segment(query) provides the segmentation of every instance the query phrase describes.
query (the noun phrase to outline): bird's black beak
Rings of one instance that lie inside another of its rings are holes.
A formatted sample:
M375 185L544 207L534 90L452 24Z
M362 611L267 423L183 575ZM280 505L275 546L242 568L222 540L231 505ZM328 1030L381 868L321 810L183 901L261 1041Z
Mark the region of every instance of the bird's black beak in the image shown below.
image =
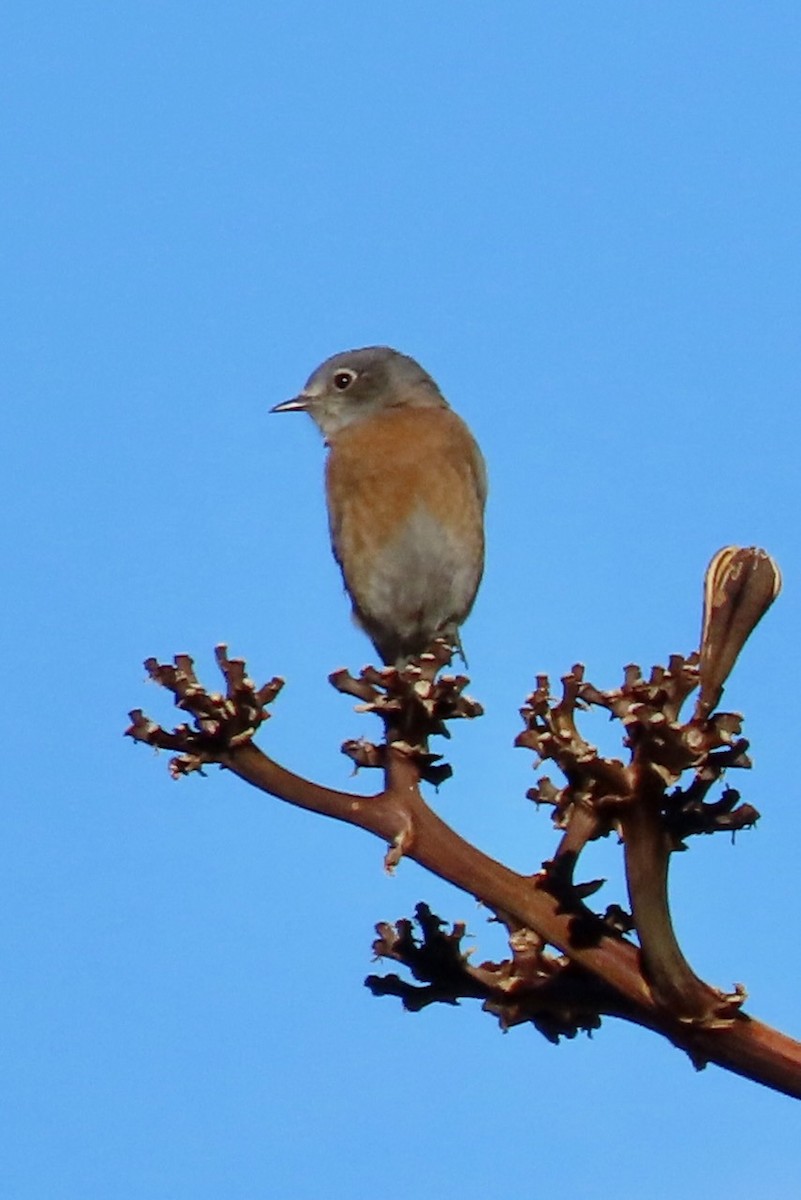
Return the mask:
M272 413L276 413L300 411L307 411L310 403L310 397L302 393L297 396L276 405L269 410Z

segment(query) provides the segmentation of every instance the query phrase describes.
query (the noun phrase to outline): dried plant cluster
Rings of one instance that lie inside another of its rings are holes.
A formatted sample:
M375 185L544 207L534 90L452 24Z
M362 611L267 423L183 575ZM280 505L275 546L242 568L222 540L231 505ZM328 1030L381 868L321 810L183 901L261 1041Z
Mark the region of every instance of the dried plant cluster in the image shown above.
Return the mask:
M380 769L385 786L370 797L334 790L294 775L257 748L252 739L283 685L277 678L259 689L246 675L245 664L216 650L226 693L208 692L195 677L191 658L180 654L170 666L147 660L149 676L170 692L191 721L167 731L136 709L128 733L135 740L175 752L169 769L178 777L215 762L277 798L367 829L389 844L385 864L391 870L405 854L475 897L508 929L509 958L474 965L462 946L464 926L450 928L424 904L418 904L414 920L378 924L374 952L409 969L412 981L393 974L366 980L374 994L399 996L409 1010L474 997L507 1028L528 1021L552 1041L598 1027L603 1016L615 1015L660 1032L686 1051L698 1067L712 1062L801 1098L801 1045L743 1012L744 988L724 993L697 977L682 953L672 925L668 900L670 856L698 834L732 833L753 824L758 815L723 778L728 771L750 767L740 715L717 710L725 681L748 636L778 593L781 578L773 560L762 549L726 547L714 557L707 572L700 651L686 657L675 655L645 678L637 666L626 667L622 686L603 691L586 680L578 664L562 680L559 696L542 675L522 710L524 728L515 742L556 767L563 779L540 778L528 797L551 808L560 837L553 856L533 875L521 875L486 855L445 824L422 798L420 782L442 783L452 772L430 748L431 736L448 732L447 722L480 716L481 706L465 695L466 677L440 673L450 664L450 649L443 642L402 670L366 668L357 678L342 670L331 677L332 686L359 701L357 711L376 713L384 724L382 742L347 741L342 750L360 767ZM587 842L612 833L618 835L625 861L629 903L597 912L587 904L601 883L576 879L577 862ZM622 727L622 757L604 757L580 732L582 710L602 708ZM690 715L682 715L693 693L698 695Z

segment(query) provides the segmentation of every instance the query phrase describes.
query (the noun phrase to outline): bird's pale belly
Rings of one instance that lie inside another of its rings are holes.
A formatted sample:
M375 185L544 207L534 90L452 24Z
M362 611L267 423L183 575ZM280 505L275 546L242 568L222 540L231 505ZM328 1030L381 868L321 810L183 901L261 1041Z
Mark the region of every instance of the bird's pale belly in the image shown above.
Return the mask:
M372 547L357 575L360 587L355 588L346 568L345 579L358 618L379 644L383 643L389 659L400 655L421 653L438 634L453 635L471 607L480 580L480 554L467 553L462 537L455 537L426 509L418 509L408 519L399 534L381 547Z

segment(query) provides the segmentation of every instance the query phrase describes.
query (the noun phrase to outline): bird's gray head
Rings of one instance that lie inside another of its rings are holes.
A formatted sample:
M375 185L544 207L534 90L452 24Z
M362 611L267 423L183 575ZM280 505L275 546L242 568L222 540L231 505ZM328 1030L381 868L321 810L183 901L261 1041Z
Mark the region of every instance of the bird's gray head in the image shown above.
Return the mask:
M311 415L327 440L348 425L364 420L385 408L405 406L416 407L448 407L433 379L415 360L388 347L367 347L339 353L326 360L312 373L299 396L275 406L272 412L305 411Z

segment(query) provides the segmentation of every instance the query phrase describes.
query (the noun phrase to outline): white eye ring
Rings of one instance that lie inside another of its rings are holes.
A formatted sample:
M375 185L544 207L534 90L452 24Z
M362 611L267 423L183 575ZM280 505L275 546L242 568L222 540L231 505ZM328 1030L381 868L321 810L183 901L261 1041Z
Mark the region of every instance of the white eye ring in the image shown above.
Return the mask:
M350 386L357 376L356 372L348 369L343 369L336 371L333 377L333 383L335 388L340 391L344 391Z

